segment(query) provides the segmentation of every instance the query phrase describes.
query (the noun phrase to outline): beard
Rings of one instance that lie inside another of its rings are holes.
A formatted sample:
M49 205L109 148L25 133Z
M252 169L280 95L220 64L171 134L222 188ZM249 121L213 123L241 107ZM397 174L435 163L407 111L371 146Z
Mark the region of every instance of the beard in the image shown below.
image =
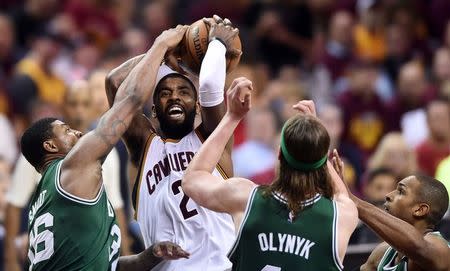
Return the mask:
M159 122L160 128L161 130L167 138L177 139L181 139L193 130L196 113L195 109L191 111L186 113L184 121L180 124L176 124L167 118L167 115L162 112L160 108L156 107L156 115Z

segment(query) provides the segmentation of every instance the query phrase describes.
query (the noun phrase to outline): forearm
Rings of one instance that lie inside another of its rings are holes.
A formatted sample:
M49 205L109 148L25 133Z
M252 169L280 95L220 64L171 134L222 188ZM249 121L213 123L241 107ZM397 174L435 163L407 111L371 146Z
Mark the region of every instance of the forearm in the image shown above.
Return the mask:
M234 119L227 113L214 131L203 144L201 148L189 165L186 174L193 171L203 171L212 172L216 166L223 152L228 141L233 134L234 131L241 119Z
M208 48L202 63L199 78L199 102L202 107L213 107L223 102L224 98L224 91L226 71L226 61L225 57L226 49L224 45L218 40L214 40L209 43Z
M120 209L116 209L115 212L120 229L122 238L121 239L121 254L124 255L129 255L131 254L129 242L128 233L128 225L127 221L126 216L123 209L121 207Z
M15 244L15 240L19 232L20 224L20 208L14 206L8 203L6 208L5 221L5 229L6 233L5 238L5 261L18 261Z
M128 60L122 64L118 67L114 69L107 75L105 84L106 92L108 100L110 107L113 104L116 93L118 89L121 84L129 74L134 67L141 61L145 54L140 55Z
M153 253L153 245L142 252L136 255L124 256L119 257L117 269L119 271L142 270L149 270L161 262L163 258L156 257Z
M346 186L343 180L341 180L341 179L336 171L332 165L330 161L327 161L327 166L330 176L331 174L332 185L333 183L334 195L336 197L341 197L339 196L349 197L349 194Z
M426 242L422 233L415 229L413 226L406 222L387 213L383 210L354 196L352 197L357 207L360 219L374 231L385 241L403 253L408 257L416 258L417 254L422 250L418 249L425 247Z

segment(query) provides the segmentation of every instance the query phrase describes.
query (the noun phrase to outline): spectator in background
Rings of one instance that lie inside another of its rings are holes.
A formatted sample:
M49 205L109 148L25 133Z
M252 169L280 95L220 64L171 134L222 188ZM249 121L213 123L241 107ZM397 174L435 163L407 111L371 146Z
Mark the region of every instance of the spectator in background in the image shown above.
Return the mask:
M276 123L274 115L269 109L263 108L254 109L248 113L246 120L247 140L243 143L233 150L232 156L233 162L234 174L241 177L248 178L259 184L270 184L275 176L274 170L277 159L277 155L275 143L276 139Z
M385 135L382 139L368 162L368 166L367 170L371 171L380 168L387 168L393 172L398 180L405 178L405 177L415 173L417 169L417 164L414 151L409 148L401 134L396 132L392 132Z
M0 68L0 88L4 88L6 80L10 79L12 75L14 66L17 62L19 60L20 54L19 50L15 47L15 31L13 23L10 17L6 14L0 13Z
M427 136L427 129L425 109L426 104L434 98L437 92L435 88L429 84L426 78L425 71L422 65L417 62L408 62L400 69L396 93L393 99L387 104L388 124L391 131L402 131L404 137L408 145L415 149Z
M433 60L432 73L435 87L439 90L440 94L445 94L443 92L446 84L450 83L450 48L445 47L441 47L435 51Z
M6 203L5 198L6 192L10 184L11 180L11 175L10 177L11 169L11 164L9 163L0 156L0 261L1 267L0 265L0 270L3 271L3 266L4 258L3 260L4 252L4 248L5 230L4 226L5 218L5 208Z
M386 129L385 122L385 108L379 96L375 91L375 82L378 75L378 70L376 65L362 61L354 63L350 68L349 83L349 89L341 94L337 99L340 107L343 111L344 123L345 125L343 139L349 143L354 145L362 152L364 163L375 148Z
M32 101L38 99L52 104L58 107L62 104L65 88L64 82L60 77L56 76L52 69L52 65L59 52L60 44L58 38L52 33L46 30L42 30L42 32L37 33L33 40L31 48L26 57L16 64L16 74L12 80L8 88L8 93L12 100L15 112L20 115L26 115Z
M92 40L99 49L105 49L108 45L111 42L119 37L120 33L118 22L113 11L115 3L111 0L87 0L83 1L73 0L66 1L64 8L64 12L73 19L77 28L82 32L84 40Z
M436 170L436 179L443 183L445 186L448 192L450 192L450 156L448 156L439 163Z
M354 32L355 54L359 59L363 59L367 61L379 62L383 61L386 55L386 45L384 23L384 11L379 1L373 0L365 1L367 0L357 0L357 10L361 21L355 26Z
M362 154L355 146L344 141L342 141L342 136L344 127L342 110L336 105L328 104L318 110L318 116L322 123L326 128L330 136L330 151L336 149L345 163L344 175L344 179L350 189L354 192L359 193L360 189L360 179L363 172Z
M263 60L270 68L272 75L276 74L279 69L284 65L298 65L303 62L311 62L312 48L313 26L313 20L311 12L308 6L302 1L294 1L284 0L282 1L274 1L267 3L258 1L248 7L246 16L243 17L247 19L247 24L254 27L254 36L260 51L260 56Z
M128 51L130 57L133 56L139 55L145 53L150 47L150 42L148 37L144 30L140 28L134 27L133 27L126 29L123 33L121 38L121 42L124 44Z
M392 24L387 27L386 36L386 44L387 54L385 59L383 62L383 67L391 82L394 85L397 80L399 71L402 66L406 63L412 60L413 56L412 51L411 37L409 36L409 32L400 25L396 24Z
M14 133L14 129L6 115L0 113L0 132L1 130L0 137L0 157L5 160L11 165L14 165L19 151L17 145L16 137Z
M450 110L449 101L446 99L436 99L429 103L426 108L426 115L428 130L428 136L416 149L416 157L417 155L419 169L424 173L430 176L435 176L436 169L440 161L450 155Z
M169 1L155 0L157 1L150 1L144 6L140 12L141 18L138 24L142 24L141 26L146 31L147 41L152 45L156 37L158 37L161 32L171 27L174 23L173 19L173 15L171 11ZM186 23L192 23L191 21Z
M323 54L321 57L321 62L330 74L332 81L336 80L343 76L347 68L353 61L353 39L352 34L354 25L352 13L344 11L339 11L334 13L330 20L327 40Z
M397 182L395 174L390 170L386 168L379 168L373 170L369 172L367 177L367 181L363 189L363 198L368 202L378 207L379 208L383 208L383 204L385 200L385 197L387 194L395 189ZM360 222L351 239L352 243L378 243L382 240L369 228L365 224Z
M56 14L59 8L62 1L54 0L25 0L25 3L22 5L15 5L18 7L16 9L12 10L11 15L16 31L17 46L23 50L28 50L31 46L30 39L45 28L48 21L50 19Z

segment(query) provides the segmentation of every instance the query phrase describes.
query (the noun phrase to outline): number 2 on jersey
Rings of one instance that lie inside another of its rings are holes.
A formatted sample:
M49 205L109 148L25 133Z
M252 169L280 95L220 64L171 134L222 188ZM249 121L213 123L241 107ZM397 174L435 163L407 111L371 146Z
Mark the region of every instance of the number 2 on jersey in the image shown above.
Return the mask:
M198 214L198 212L196 209L188 210L187 208L187 204L190 199L188 196L183 193L183 197L179 205L180 209L185 220ZM181 180L176 180L172 185L172 191L174 194L175 195L176 195L183 191L181 191Z

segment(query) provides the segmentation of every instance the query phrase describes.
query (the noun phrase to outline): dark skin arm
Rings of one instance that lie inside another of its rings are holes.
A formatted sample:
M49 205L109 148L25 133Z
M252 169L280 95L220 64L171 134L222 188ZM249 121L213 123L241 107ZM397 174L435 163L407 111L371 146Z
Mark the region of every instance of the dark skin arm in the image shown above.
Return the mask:
M379 264L384 254L389 246L387 243L383 242L384 243L379 244L372 252L366 262L360 268L361 271L376 271Z
M141 109L133 119L127 131L122 135L129 152L131 164L135 167L139 167L139 160L144 150L145 141L154 130L148 118L143 113ZM143 58L145 54L137 56L127 61L110 72L106 78L106 92L108 99L109 105L112 106L118 90L120 86L131 71Z
M155 85L156 77L148 76L148 72L156 75L160 64L167 50L176 46L182 38L187 28L186 26L180 26L163 32L157 39L153 45L138 64L134 67L120 86L115 97L113 105L100 119L99 123L96 129L83 136L66 156L62 165L60 180L64 189L70 193L85 199L93 199L97 195L101 185L101 159L106 156L118 141L128 128L136 114L142 110L144 103L148 100L151 95L151 90Z
M174 260L182 258L189 258L189 254L183 250L177 245L173 243L169 242L161 242L153 245L148 248L142 252L136 255L126 256L119 257L117 268L118 271L142 270L142 271L151 269L164 260Z
M360 219L382 238L382 239L408 258L410 265L417 266L418 270L448 270L450 267L450 251L446 243L439 237L431 235L424 235L412 225L400 219L369 203L358 198L349 191L350 197L355 203L357 207ZM333 156L333 165L342 177L343 169L343 163L335 149Z

